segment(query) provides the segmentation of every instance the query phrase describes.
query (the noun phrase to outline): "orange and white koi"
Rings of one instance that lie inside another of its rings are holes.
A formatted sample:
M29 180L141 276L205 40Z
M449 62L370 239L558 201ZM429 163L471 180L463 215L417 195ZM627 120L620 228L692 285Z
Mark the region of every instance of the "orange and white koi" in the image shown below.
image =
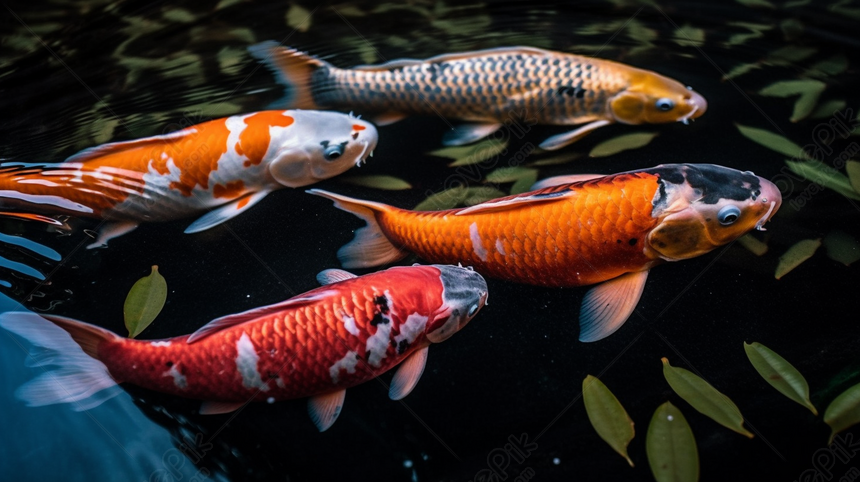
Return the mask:
M582 286L601 283L587 292L580 311L581 341L595 341L610 335L624 323L639 302L650 269L663 262L693 258L730 242L753 229L761 229L780 207L781 195L775 184L751 173L709 164L667 165L571 182L567 179L545 181L550 187L490 201L470 207L434 212L411 211L313 189L307 192L334 200L335 206L362 218L368 225L356 231L355 239L337 253L344 267L369 267L394 262L411 252L430 262L468 264L484 275L517 282L554 287Z
M402 59L381 64L342 69L298 51L270 41L250 47L250 53L268 65L276 74L280 82L292 87L293 92L287 105L298 108L356 109L382 113L376 123L383 125L413 114L435 115L470 122L448 132L443 140L445 145L458 145L473 142L494 132L517 115L530 123L553 125L584 125L572 131L552 136L541 143L540 147L547 150L557 149L569 144L600 127L614 123L631 124L686 122L705 114L707 103L703 96L675 80L650 71L607 60L527 47L508 47L442 55L422 60Z
M200 413L223 413L235 410L250 401L275 401L309 397L309 412L320 431L328 429L340 413L347 388L364 383L399 365L389 388L390 399L399 400L412 391L423 372L430 343L442 342L464 327L485 304L488 296L486 281L471 269L446 265L398 267L358 277L342 270L325 270L317 278L326 285L280 303L213 320L192 334L161 340L130 340L98 327L64 317L23 312L0 313L0 325L51 354L43 364L59 365L57 370L47 371L18 389L17 396L33 406L72 402L77 410L92 408L118 392L115 385L124 382L183 397L204 400Z
M208 121L165 135L103 145L85 150L58 164L7 163L0 166L0 206L24 209L25 213L10 213L14 216L43 220L45 214L67 214L106 220L93 247L102 246L110 239L126 233L142 222L168 221L206 213L187 228L186 233L199 232L219 224L247 210L273 191L285 187L300 187L337 175L365 161L377 144L377 130L372 124L349 115L330 112L288 110L259 112Z

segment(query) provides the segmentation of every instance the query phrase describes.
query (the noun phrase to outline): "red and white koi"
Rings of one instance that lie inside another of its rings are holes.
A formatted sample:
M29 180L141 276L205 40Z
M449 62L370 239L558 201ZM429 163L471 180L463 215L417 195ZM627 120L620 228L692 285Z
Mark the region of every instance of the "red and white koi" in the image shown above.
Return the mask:
M398 267L358 277L342 270L324 270L318 277L323 286L283 302L216 319L191 334L162 340L130 340L101 328L59 316L19 312L0 313L0 326L41 347L36 365L59 365L59 369L48 371L18 389L17 396L33 406L72 402L77 410L92 408L119 392L113 387L124 382L183 397L205 400L200 413L223 413L235 410L250 401L274 401L310 397L309 413L320 431L328 429L341 412L346 389L370 380L400 364L389 388L390 399L403 399L415 386L424 370L429 344L442 342L464 327L487 302L486 280L469 268L445 265L417 266Z
M377 144L377 131L373 125L350 115L331 112L289 110L257 112L204 122L169 134L103 145L85 150L58 164L7 163L0 166L0 206L23 209L9 215L45 221L45 215L67 214L106 220L93 247L103 246L110 239L129 232L143 222L169 221L206 213L184 231L192 233L209 229L249 209L272 191L285 187L300 187L335 176L366 160Z

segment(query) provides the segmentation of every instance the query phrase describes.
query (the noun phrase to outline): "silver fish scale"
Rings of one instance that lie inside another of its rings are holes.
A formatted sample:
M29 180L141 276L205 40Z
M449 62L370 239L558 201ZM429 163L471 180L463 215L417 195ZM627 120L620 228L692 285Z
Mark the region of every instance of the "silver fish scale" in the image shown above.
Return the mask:
M606 117L606 101L627 86L626 76L613 64L601 60L561 54L492 54L471 58L393 66L386 70L350 70L330 67L318 70L312 79L314 102L323 107L340 107L366 111L434 114L467 120L495 122L506 120L512 113L533 119L542 124L568 124Z

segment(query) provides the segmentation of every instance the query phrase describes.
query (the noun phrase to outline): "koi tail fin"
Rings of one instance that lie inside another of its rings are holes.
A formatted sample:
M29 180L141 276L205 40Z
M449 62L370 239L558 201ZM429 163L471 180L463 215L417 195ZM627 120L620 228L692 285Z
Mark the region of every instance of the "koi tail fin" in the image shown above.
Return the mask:
M115 334L101 328L66 318L54 316L42 316L29 312L7 312L0 314L0 326L33 344L27 359L27 365L33 367L58 366L52 369L42 368L42 373L16 390L16 396L30 406L40 406L70 402L75 412L94 408L122 391L111 376L107 368L98 358L98 347L102 342L118 338Z
M269 107L286 107L300 109L320 109L313 98L313 75L318 69L330 66L325 62L292 48L284 47L273 41L267 41L248 47L250 55L257 59L274 72L279 83L289 88L292 92L274 103Z
M311 189L305 192L327 198L335 202L335 207L353 214L367 222L367 226L361 228L355 231L355 238L349 243L340 248L337 255L344 268L367 268L395 262L405 257L408 253L394 245L386 236L379 225L377 214L391 211L391 207L383 204L355 199L317 189Z
M64 223L54 218L33 213L5 211L0 211L0 216L4 217L13 218L31 221L36 221L57 226L62 226Z

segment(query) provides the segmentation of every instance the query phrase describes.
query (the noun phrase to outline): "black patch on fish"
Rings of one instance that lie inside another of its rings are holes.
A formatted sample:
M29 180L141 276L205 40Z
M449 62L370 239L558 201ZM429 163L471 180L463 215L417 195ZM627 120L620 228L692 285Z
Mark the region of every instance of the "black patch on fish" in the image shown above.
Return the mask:
M633 238L631 238L628 242L629 245L632 246L636 245L637 241L637 239Z
M268 372L267 371L267 375L268 379L278 379L279 377L279 375L275 372L270 372L272 371Z
M405 340L401 340L397 346L397 352L398 354L402 354L408 349L409 345L409 343Z
M761 193L760 179L752 173L739 171L732 169L710 164L701 164L691 165L680 165L664 166L646 170L647 172L657 175L660 179L660 195L654 203L655 207L661 202L667 202L664 182L675 184L689 183L690 187L702 193L702 197L698 201L704 204L715 204L721 199L740 201L753 199Z
M375 327L376 326L380 324L385 324L389 323L389 320L383 316L384 315L380 312L376 312L374 316L370 321L370 325Z
M619 238L616 242L619 244L622 243L622 242Z
M557 91L557 95L563 95L580 99L585 97L586 91L579 86L575 86L569 85L560 87Z
M374 304L378 306L379 309L382 314L386 314L389 312L388 299L384 296L378 296L374 298Z
M173 365L174 365L172 361L168 361L167 363L166 361L166 367L169 368L173 367Z

